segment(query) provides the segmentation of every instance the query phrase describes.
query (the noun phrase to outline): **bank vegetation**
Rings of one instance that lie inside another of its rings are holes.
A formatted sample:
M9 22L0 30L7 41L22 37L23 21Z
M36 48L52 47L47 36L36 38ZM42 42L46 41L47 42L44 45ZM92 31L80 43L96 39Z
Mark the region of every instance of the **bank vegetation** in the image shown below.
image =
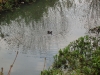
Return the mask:
M36 2L36 0L0 0L0 11L8 10L12 10L13 8L18 7L22 4L28 3L29 4L34 3L32 2Z
M58 55L57 53L54 57L54 61L51 69L50 67L48 70L43 70L41 73L41 75L100 75L100 33L99 35L100 30L100 26L89 30L89 34L90 33L96 34L96 36L87 35L83 37L80 37L79 39L72 42L66 47L64 49L60 49L58 53Z

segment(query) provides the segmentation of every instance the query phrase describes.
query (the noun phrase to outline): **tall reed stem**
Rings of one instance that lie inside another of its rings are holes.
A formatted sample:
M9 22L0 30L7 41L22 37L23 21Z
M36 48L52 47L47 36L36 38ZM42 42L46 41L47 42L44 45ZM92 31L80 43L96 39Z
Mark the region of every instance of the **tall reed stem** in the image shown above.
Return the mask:
M44 64L43 71L45 69L46 61L46 56L44 59Z
M14 60L14 61L10 67L8 74L9 75L10 75L11 71L12 68L16 60L18 53L18 52L17 50L16 56Z

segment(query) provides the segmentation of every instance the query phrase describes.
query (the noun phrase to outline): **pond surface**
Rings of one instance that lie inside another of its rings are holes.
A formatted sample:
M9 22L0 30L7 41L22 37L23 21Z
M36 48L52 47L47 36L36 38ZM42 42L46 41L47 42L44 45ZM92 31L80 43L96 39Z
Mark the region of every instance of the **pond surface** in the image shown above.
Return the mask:
M23 5L15 10L11 12L9 11L0 14L0 67L3 67L4 69L4 75L8 75L7 74L15 58L17 50L19 52L16 60L11 70L11 75L40 75L41 70L43 70L44 66L44 58L46 58L45 70L46 69L52 64L53 60L53 56L57 53L58 53L59 49L61 49L67 46L70 42L75 40L80 37L85 35L88 34L88 29L99 25L100 20L96 13L96 9L95 12L92 12L93 9L90 9L89 7L91 3L91 0L74 0L76 1L70 0L52 0L54 1L48 0L41 0L43 1L38 1L35 3L28 5L27 4ZM52 34L48 34L47 32L52 30Z

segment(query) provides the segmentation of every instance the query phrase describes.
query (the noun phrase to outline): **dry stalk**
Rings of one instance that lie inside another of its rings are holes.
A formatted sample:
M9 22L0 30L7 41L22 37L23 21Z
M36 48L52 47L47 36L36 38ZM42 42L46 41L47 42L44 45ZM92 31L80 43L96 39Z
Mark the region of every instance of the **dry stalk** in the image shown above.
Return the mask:
M44 59L44 64L43 71L45 69L46 61L46 56Z
M17 50L16 56L14 60L14 61L10 67L8 74L9 75L10 75L11 71L12 68L16 60L18 53L18 52Z

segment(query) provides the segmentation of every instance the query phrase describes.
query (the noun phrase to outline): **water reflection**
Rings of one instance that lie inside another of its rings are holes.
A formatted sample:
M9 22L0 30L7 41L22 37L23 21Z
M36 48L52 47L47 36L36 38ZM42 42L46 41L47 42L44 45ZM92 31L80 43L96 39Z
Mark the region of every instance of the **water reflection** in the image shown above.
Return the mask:
M51 8L49 8L48 15L44 14L40 21L37 22L33 21L35 20L31 21L29 25L26 25L25 19L21 19L21 17L18 18L9 25L11 26L2 26L2 31L4 34L5 35L9 35L7 36L6 36L3 38L8 45L9 43L9 48L10 48L14 49L15 47L21 50L23 50L23 53L27 53L28 50L33 50L31 51L38 50L41 52L44 52L42 51L47 52L45 51L50 49L49 46L53 44L51 43L55 43L53 41L54 39L56 44L58 42L57 39L61 38L63 40L66 35L65 33L67 33L68 27L67 28L68 22L64 20L66 20L66 18L67 17L61 16L65 14L59 13L53 9ZM48 29L49 30L52 31L52 35L47 34ZM20 22L16 21L17 19L19 20L20 18ZM54 17L49 17L52 16ZM59 19L54 19L57 18Z
M40 71L43 70L44 60L45 56L47 58L46 62L46 67L50 66L53 59L52 57L57 53L60 48L64 48L67 45L72 41L80 37L80 36L84 36L86 32L86 29L89 29L89 25L86 24L91 23L93 23L89 20L92 18L88 16L89 11L88 6L89 8L89 2L87 2L84 0L61 0L58 1L56 0L53 1L49 0L47 2L44 0L42 1L40 1L35 4L26 6L22 6L21 9L19 9L13 12L8 12L4 15L1 15L0 24L1 31L0 32L2 36L0 39L0 60L2 64L0 64L0 68L1 67L3 66L5 70L4 69L5 74L7 74L9 67L13 61L17 50L19 53L19 54L16 61L11 73L13 75L30 75L34 74L35 75L39 75ZM52 31L52 35L47 33L48 31Z
M47 12L49 7L51 7L55 6L55 5L58 0L52 0L54 1L48 0L41 0L43 1L38 1L33 4L29 5L23 5L19 8L16 8L18 9L11 12L4 12L0 14L0 19L1 17L0 22L1 25L6 25L7 22L7 25L11 23L12 21L16 20L16 18L22 17L20 18L23 19L24 18L25 19L25 23L28 25L30 22L30 21L34 20L37 21L42 17L44 12L46 13ZM17 19L17 21L21 22L20 21L20 19Z
M87 13L88 11L87 18L87 24L88 28L87 26L88 29L98 26L99 26L100 22L100 13L99 15L100 11L100 1L98 0L89 0L87 1L88 5L88 9Z

